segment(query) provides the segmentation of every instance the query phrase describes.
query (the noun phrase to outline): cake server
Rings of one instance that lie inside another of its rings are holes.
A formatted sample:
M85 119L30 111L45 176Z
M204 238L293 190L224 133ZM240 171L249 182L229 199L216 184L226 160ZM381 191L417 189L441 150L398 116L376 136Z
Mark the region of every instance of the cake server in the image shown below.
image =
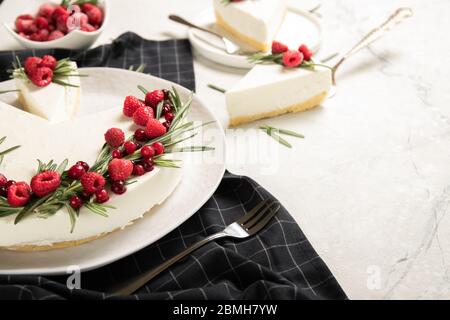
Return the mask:
M408 18L412 17L413 13L412 9L408 8L400 8L393 14L382 24L368 33L368 34L351 49L338 61L332 69L332 80L333 86L331 92L330 90L329 98L334 96L336 92L336 73L339 68L347 59L361 50L367 47L390 31L396 26Z
M218 38L223 43L224 47L225 48L221 47L221 49L225 49L225 51L229 54L235 54L239 52L241 47L232 41L213 31L196 25L179 16L175 15L169 15L169 19L175 22L188 26L192 28L197 29L212 35Z

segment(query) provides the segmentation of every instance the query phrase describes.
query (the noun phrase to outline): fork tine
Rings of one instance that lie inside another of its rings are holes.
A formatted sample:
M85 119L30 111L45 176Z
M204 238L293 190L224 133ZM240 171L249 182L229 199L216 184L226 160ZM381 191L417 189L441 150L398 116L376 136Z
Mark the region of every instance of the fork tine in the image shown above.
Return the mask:
M249 221L259 211L262 207L268 203L269 199L267 199L261 202L256 206L244 215L243 217L236 221L237 223L242 225L243 224Z
M265 216L267 212L269 212L272 206L276 204L276 202L271 202L271 203L267 205L264 209L259 211L257 215L255 215L252 219L248 220L245 224L241 225L246 229L250 229L254 226Z
M278 205L276 208L271 210L268 215L267 215L253 227L247 231L251 235L255 234L258 232L268 224L268 223L275 215L279 210L281 207L281 205Z

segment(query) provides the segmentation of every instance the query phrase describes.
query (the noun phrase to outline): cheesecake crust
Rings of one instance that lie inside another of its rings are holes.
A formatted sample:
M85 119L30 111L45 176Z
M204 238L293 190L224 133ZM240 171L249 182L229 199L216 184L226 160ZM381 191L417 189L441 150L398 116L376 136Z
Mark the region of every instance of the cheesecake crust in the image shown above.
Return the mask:
M327 98L328 92L323 92L303 102L289 106L285 108L268 112L232 118L230 120L230 126L232 127L262 119L267 118L278 116L283 114L288 113L300 112L308 110L318 106Z

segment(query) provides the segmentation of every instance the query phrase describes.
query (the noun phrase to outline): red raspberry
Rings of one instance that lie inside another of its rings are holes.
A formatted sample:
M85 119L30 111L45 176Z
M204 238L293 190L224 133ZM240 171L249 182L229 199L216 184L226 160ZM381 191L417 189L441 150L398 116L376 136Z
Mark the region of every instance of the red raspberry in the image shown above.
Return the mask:
M0 173L0 187L5 187L7 183L8 180L7 179L4 175Z
M109 163L108 170L111 181L124 181L128 179L131 175L133 171L133 164L130 160L120 159L114 159Z
M34 84L39 87L43 87L47 86L52 82L53 76L53 71L49 68L45 67L41 67L36 69L36 71L30 74L29 73L29 78L33 84Z
M154 91L147 93L145 99L145 103L149 106L153 108L155 108L163 99L164 101L164 92L161 90L154 90Z
M43 171L32 178L31 183L31 188L34 194L35 194L39 197L43 197L57 190L61 183L61 177L59 173L54 171Z
M120 129L116 128L111 128L105 133L104 138L105 136L105 141L113 148L117 148L123 144L125 140L125 136L124 132Z
M81 10L89 17L89 23L93 25L100 25L103 21L103 14L102 10L98 7L90 3L86 3L81 6Z
M93 32L97 30L99 28L95 28L97 27L90 25L92 24L87 23L87 24L82 25L80 29L81 31L88 32Z
M11 207L22 207L26 205L29 201L31 197L31 190L29 185L25 182L18 182L18 183L11 185L8 189L8 194L7 198L8 202Z
M58 30L56 30L51 32L48 38L48 41L52 41L60 38L64 36L64 33Z
M152 118L148 121L146 128L146 134L149 139L151 139L159 137L165 134L167 130L166 129L162 123L159 120Z
M15 23L16 28L19 33L21 33L28 34L33 32L35 30L32 30L33 24L34 19L33 16L27 14L25 15L21 15L16 18Z
M306 45L302 44L299 48L298 51L302 53L304 57L304 60L309 61L310 61L313 55L313 53Z
M289 50L287 46L286 45L282 43L277 41L273 41L272 44L272 54L278 54L283 53Z
M149 120L149 119L154 118L154 114L153 109L147 106L143 106L138 108L133 115L133 120L136 125L142 126L146 126Z
M124 149L127 155L133 154L137 149L137 144L132 141L128 141L124 143Z
M140 107L144 107L145 105L145 103L137 98L133 96L127 96L125 99L123 109L123 114L128 117L132 117L136 110Z
M105 189L104 189L97 191L95 194L96 198L96 202L100 204L104 203L108 201L109 201L110 197L108 193Z
M30 40L35 41L44 42L42 41L47 41L50 33L47 29L41 29L30 35Z
M57 64L57 61L53 56L49 55L44 55L40 64L39 63L39 67L46 67L51 69L54 70Z
M29 57L25 60L24 69L27 75L30 75L34 73L40 65L42 61L42 59L38 57Z
M55 10L55 6L53 4L49 3L44 3L39 7L38 16L41 16L46 18L50 20Z
M163 144L160 142L156 142L151 145L151 146L154 150L156 154L156 155L160 155L164 153L165 149Z
M289 50L283 54L283 64L287 67L291 68L298 67L303 61L303 54L297 51Z
M62 6L57 6L54 10L52 16L52 18L55 22L59 17L64 16L68 16L69 14L68 9Z
M89 172L85 174L84 174L82 178L81 179L81 183L85 192L89 194L92 194L98 191L103 189L106 183L106 182L103 176L95 172Z
M47 19L43 17L37 17L35 21L35 23L38 29L48 29L49 24Z

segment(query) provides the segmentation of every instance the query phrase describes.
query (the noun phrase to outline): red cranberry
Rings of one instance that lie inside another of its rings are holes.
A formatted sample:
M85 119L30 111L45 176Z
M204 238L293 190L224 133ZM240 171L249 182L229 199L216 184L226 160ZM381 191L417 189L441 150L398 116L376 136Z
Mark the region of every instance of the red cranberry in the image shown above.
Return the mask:
M165 89L162 90L162 91L164 94L164 99L167 100L169 99L169 90Z
M138 141L142 142L147 141L147 139L146 135L145 130L140 128L135 131L134 138Z
M155 151L156 155L160 155L164 153L165 149L164 150L164 145L160 142L156 142L152 144L152 147Z
M116 181L111 184L111 191L116 194L120 195L124 194L127 190L126 186L124 182L125 181Z
M162 112L163 114L170 113L171 113L172 109L171 105L169 103L165 103L163 106Z
M142 157L145 158L150 158L154 156L155 155L155 151L151 146L147 145L143 147L142 146L141 153Z
M133 175L136 176L140 176L144 175L146 171L145 170L143 166L144 165L138 164L134 164L133 171Z
M82 193L80 195L81 198L86 201L89 201L92 195L89 193L85 191L82 191Z
M163 125L166 129L166 131L170 131L169 130L171 126L171 122L170 121L166 121L162 123Z
M171 122L174 118L174 114L170 112L166 113L165 113L164 117L166 121L167 121Z
M78 196L75 195L70 198L69 203L72 208L76 210L80 209L83 205L84 203L82 199Z
M4 175L0 173L0 187L6 186L8 180L7 179Z
M122 158L122 154L121 151L116 149L117 150L113 150L112 153L112 158L116 159L120 159Z
M74 180L79 180L86 172L85 168L80 164L75 164L69 169L68 174L69 178L73 179Z
M101 204L106 202L109 201L110 198L108 193L105 189L101 189L103 190L98 191L95 193L96 201L97 203Z
M83 166L83 167L87 173L89 171L90 167L86 162L82 161L79 161L75 164L79 165L78 164L82 166Z
M154 163L152 159L153 158L144 158L140 163L144 169L145 172L149 172L153 171L154 167Z
M130 141L126 141L128 142L125 142L124 147L126 154L131 155L129 154L133 154L137 149L137 145L134 142Z
M3 197L7 197L8 192L7 189L6 184L5 186L1 186L0 189L0 196Z
M6 184L6 187L7 189L11 186L17 183L15 182L17 181L12 180L8 180Z

